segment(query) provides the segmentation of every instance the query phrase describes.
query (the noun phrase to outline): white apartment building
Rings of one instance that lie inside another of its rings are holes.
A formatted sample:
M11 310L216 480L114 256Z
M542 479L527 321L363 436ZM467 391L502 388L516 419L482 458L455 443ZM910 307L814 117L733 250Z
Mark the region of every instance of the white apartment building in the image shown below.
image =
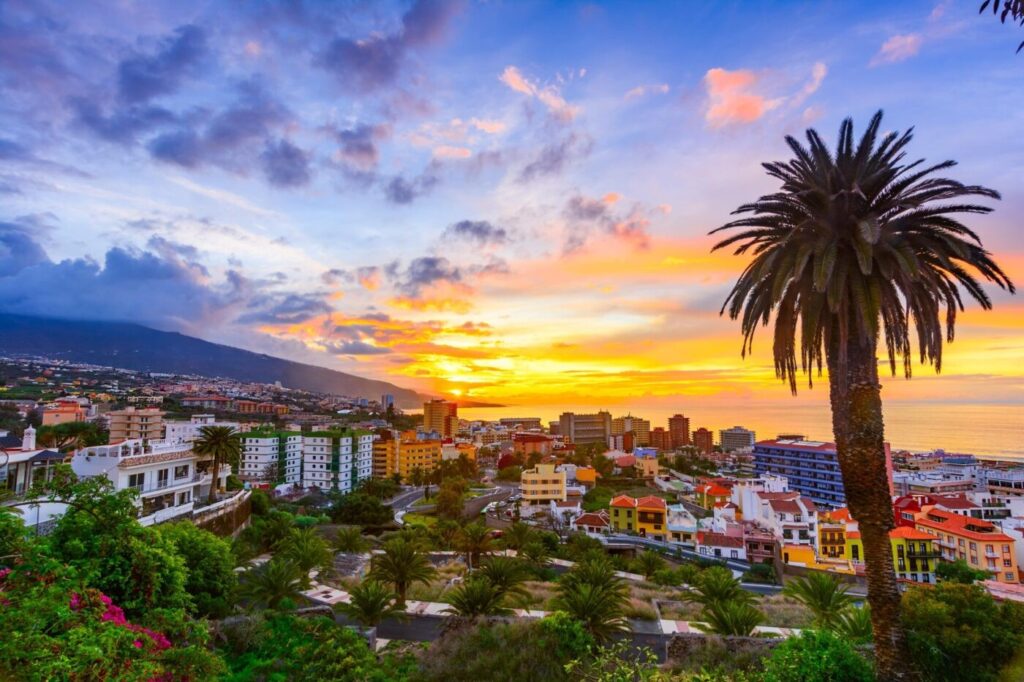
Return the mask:
M778 493L789 492L788 481L787 477L771 474L764 474L756 478L737 481L732 487L730 501L735 504L740 515L745 518L755 518L761 500L757 497L757 493Z
M817 528L818 514L816 506L811 499L802 496L797 492L754 492L757 502L753 515L744 511L743 518L753 520L759 525L771 531L776 537L780 538L783 545L802 545L817 546Z
M191 514L195 501L208 495L213 480L211 459L200 459L193 451L190 444L132 439L109 445L96 446L82 449L73 456L71 464L74 472L81 477L103 476L112 482L116 491L131 489L138 491L141 510L140 524L148 525ZM230 465L224 464L218 473L223 486L230 472Z
M303 437L302 456L302 484L304 488L316 487L322 490L336 490L343 493L351 492L359 482L368 479L372 476L373 434L363 431L345 431L341 432L314 432Z
M241 431L241 425L237 422L217 421L215 416L210 414L198 414L192 416L189 421L164 421L165 433L164 440L169 443L192 443L198 438L202 428L208 426L224 426L233 428L237 431Z
M752 449L756 442L756 435L754 431L746 429L740 426L735 426L728 429L723 429L719 431L720 446L724 452L731 452Z
M278 432L258 431L242 435L242 450L239 475L243 480L259 483L302 485L303 449L303 437L299 431ZM271 479L271 474L276 474L276 478Z

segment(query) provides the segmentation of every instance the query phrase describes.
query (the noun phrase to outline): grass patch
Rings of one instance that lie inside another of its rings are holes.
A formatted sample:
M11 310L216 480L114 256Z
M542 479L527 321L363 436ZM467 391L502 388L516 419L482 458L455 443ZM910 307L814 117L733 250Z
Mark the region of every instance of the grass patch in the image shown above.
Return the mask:
M793 628L805 628L811 625L813 616L809 609L795 600L778 594L762 597L755 605L765 614L766 620L764 624L769 626Z
M624 610L624 615L628 618L643 620L657 620L657 614L651 603L640 599L630 599Z
M433 526L438 522L438 518L436 516L414 513L407 513L403 518L403 523L406 525L421 525L429 528Z

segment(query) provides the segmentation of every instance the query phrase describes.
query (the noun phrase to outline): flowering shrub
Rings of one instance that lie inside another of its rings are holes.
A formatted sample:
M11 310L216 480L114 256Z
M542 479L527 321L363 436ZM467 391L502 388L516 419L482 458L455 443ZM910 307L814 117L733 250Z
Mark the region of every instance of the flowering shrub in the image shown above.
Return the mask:
M99 617L102 621L111 623L119 627L123 627L130 631L146 635L155 649L161 651L171 648L172 644L164 634L139 625L128 622L122 609L114 604L109 597L101 593L97 593L100 602L106 608ZM87 601L78 592L72 592L70 602L71 611L79 611L88 607ZM137 649L142 649L145 643L140 639L134 639L133 646Z

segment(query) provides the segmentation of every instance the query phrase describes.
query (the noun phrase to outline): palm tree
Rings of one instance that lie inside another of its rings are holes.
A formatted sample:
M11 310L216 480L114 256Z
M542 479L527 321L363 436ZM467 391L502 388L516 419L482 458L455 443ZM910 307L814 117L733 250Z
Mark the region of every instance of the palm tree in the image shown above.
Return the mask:
M369 545L368 541L362 536L362 528L358 526L345 526L337 529L332 545L333 549L338 552L359 554L364 552L368 549Z
M467 565L470 570L479 564L480 555L491 552L493 540L490 529L480 522L474 522L463 527L457 538L457 544L460 550L466 554Z
M731 571L722 567L711 567L698 575L690 591L684 596L684 600L701 604L707 609L711 607L729 602L742 603L740 602L751 603L754 599L753 594L743 589L739 580L733 577Z
M750 636L758 624L764 621L764 615L757 609L747 602L734 600L713 604L702 610L701 617L705 622L696 626L704 631L725 636Z
M501 556L493 556L484 561L477 574L486 578L495 589L503 595L527 596L528 592L522 588L522 584L526 579L527 570L521 559Z
M531 540L519 550L519 555L530 565L538 569L542 568L546 565L550 558L550 554L546 546L541 541L535 540Z
M335 605L336 610L366 627L376 627L385 619L391 617L405 617L404 609L397 604L398 595L383 584L374 580L367 580L349 591L351 601L347 603L340 603Z
M287 559L275 557L269 561L249 569L242 574L239 586L241 595L254 606L276 610L285 601L293 602L301 598L305 575L295 563Z
M572 582L567 584L560 585L559 594L555 601L556 609L564 611L570 616L581 623L584 628L597 640L606 641L616 632L626 629L627 624L623 614L627 598L624 589L617 589L604 585L596 585L583 582Z
M1007 18L1011 18L1011 23L1018 23L1024 27L1024 0L984 0L979 9L979 14L984 12L990 4L994 15L998 15L1001 23L1005 24ZM1024 47L1024 41L1017 48L1018 54Z
M293 529L290 533L278 546L277 550L282 557L291 561L308 577L308 572L314 569L323 570L331 566L333 557L328 544L314 528L306 529Z
M882 114L878 112L855 145L852 120L843 121L836 150L830 151L814 129L807 132L808 149L790 136L786 139L796 159L765 164L766 172L782 182L781 190L737 209L736 214L749 214L713 231L742 229L713 248L737 244L736 254L752 251L753 259L738 279L721 310L734 319L742 316L743 356L749 353L756 329L774 319L774 357L776 372L795 393L800 370L809 375L827 364L836 447L850 513L859 523L864 547L879 674L883 679L906 679L910 673L888 532L894 526L887 474L877 355L879 336L883 336L891 371L895 374L898 357L908 378L912 368L911 319L915 328L920 358L941 370L944 330L940 314L946 309L945 339L952 341L956 312L962 308L961 287L987 310L992 303L971 271L1013 293L1013 284L983 248L976 234L958 220L961 214L985 214L992 209L963 201L969 197L999 198L995 190L930 176L955 165L950 161L927 167L903 161L912 132L891 132L878 140Z
M512 614L512 610L504 606L504 593L484 577L474 576L465 581L462 585L448 592L449 607L444 612L464 617L491 616L506 616Z
M197 455L214 458L212 468L213 478L210 489L209 498L210 503L214 501L220 484L219 470L224 463L234 464L238 462L242 449L240 435L234 427L226 426L205 426L200 429L198 437L193 444L193 450Z
M533 529L529 525L519 522L514 522L511 527L504 531L502 539L503 545L508 549L519 551L523 549L533 538L535 534Z
M801 603L813 613L815 626L824 629L834 629L841 614L854 604L854 598L847 593L847 586L843 585L836 576L822 572L814 572L805 577L797 578L786 584L783 593Z
M650 550L646 550L638 555L634 563L636 568L644 577L649 579L658 571L662 569L666 566L666 561L662 558L660 554Z
M852 606L844 610L837 619L833 630L842 638L854 644L866 644L872 642L872 625L869 606L860 607Z
M397 606L404 607L409 586L417 582L427 584L437 574L425 553L415 544L401 537L396 537L386 542L383 547L383 553L375 555L371 561L370 578L394 585L398 598Z

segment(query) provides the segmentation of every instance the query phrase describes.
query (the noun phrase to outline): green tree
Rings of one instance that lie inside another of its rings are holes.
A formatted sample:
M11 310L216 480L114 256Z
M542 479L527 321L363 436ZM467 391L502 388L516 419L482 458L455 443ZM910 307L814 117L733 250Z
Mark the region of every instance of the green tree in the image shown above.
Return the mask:
M963 584L973 584L974 582L986 580L990 577L986 571L972 568L964 559L957 559L956 561L950 562L943 561L938 563L935 569L936 576L939 581L948 582L953 582Z
M308 573L313 570L324 572L331 568L333 561L333 555L328 544L314 528L295 529L278 545L278 550L281 557L294 563L308 580Z
M491 616L504 616L511 615L512 611L504 605L505 594L485 577L475 573L462 584L448 592L447 598L450 605L444 612L464 617Z
M870 663L856 651L850 643L842 640L829 631L815 630L806 630L798 637L789 638L773 650L765 662L761 679L765 682L874 682L876 678Z
M888 533L894 524L888 488L877 354L881 335L893 375L899 358L905 377L912 373L912 336L917 337L921 359L941 369L943 339L952 340L956 313L962 306L960 287L987 309L992 303L970 270L1012 292L1013 284L983 248L976 234L959 221L959 215L989 213L989 207L968 203L972 197L999 198L993 190L932 176L955 165L950 161L927 167L903 161L912 133L889 132L878 140L882 114L877 112L861 139L855 143L851 119L843 121L836 149L830 151L815 130L807 131L808 147L787 136L795 160L764 164L768 174L782 182L781 190L739 207L735 213L748 214L715 230L742 230L718 243L715 249L737 244L736 254L752 251L753 257L722 306L734 320L742 316L743 355L749 351L757 328L774 319L774 354L776 373L796 391L798 374L828 367L834 435L850 513L858 520L863 541L879 672L884 679L908 678L905 634L900 625L900 601Z
M237 467L242 449L240 434L234 427L210 425L201 427L199 434L193 444L193 452L202 457L212 457L213 462L210 470L213 476L210 488L209 501L213 503L220 486L219 470L225 464Z
M493 537L489 528L480 522L474 522L463 527L456 540L457 546L466 556L467 565L470 570L479 565L481 556L492 551L493 545Z
M367 526L381 526L391 523L394 518L394 511L389 507L383 504L379 498L358 491L345 495L339 495L332 504L330 515L333 521L337 523L362 525Z
M534 539L527 543L522 549L519 554L529 565L536 569L544 568L550 559L551 554L545 545L541 541Z
M502 538L502 543L506 548L518 551L523 549L533 538L534 532L530 526L524 523L518 522L514 522L512 526L504 531Z
M373 580L367 580L349 590L351 601L347 603L340 603L335 605L336 610L367 627L376 627L384 620L390 617L404 616L404 609L397 604L398 595L380 582Z
M436 573L427 556L417 545L402 537L397 537L384 542L383 553L374 555L371 561L370 578L393 585L398 596L398 605L404 609L408 587L417 582L427 585Z
M657 572L666 566L666 562L660 554L650 550L646 550L637 556L632 565L635 572L639 573L648 579L652 578Z
M450 520L458 520L462 518L463 512L464 493L453 487L445 486L440 489L435 500L435 511L439 518Z
M1008 663L1024 642L1024 606L1010 601L998 603L980 586L945 582L930 588L911 588L904 596L903 619L908 632L913 660L925 679L936 682L996 682L1002 667Z
M490 583L501 595L524 596L528 594L521 585L527 578L527 569L521 559L502 556L492 556L485 560L478 570L478 574L487 579Z
M192 598L195 612L200 617L222 618L230 613L233 605L233 596L238 582L234 568L235 564L229 543L213 534L197 527L188 520L156 526L158 533L172 544L177 555L183 558L187 572L185 588Z
M363 553L369 548L369 542L362 536L362 528L358 526L344 526L337 529L332 545L334 550L338 552L349 553Z
M730 602L743 603L751 603L755 599L752 593L745 591L738 580L733 577L730 570L722 567L715 566L704 570L696 578L691 590L684 595L683 600L698 603L707 608Z
M253 606L275 610L286 610L293 607L300 598L305 585L305 575L295 563L287 559L275 557L269 561L249 569L242 574L239 589L241 596Z
M871 643L873 635L870 614L870 607L866 605L862 607L852 606L844 610L839 616L833 629L842 639L857 645Z
M617 576L613 566L605 559L583 561L563 576L559 584L559 592L554 603L556 609L564 611L583 624L584 628L597 640L605 642L613 633L626 628L624 612L628 597L628 591L622 579Z
M813 613L815 625L820 628L833 629L842 613L853 605L855 599L847 593L847 587L833 574L821 572L813 572L806 576L794 579L785 585L783 593L801 603Z
M764 621L763 613L746 601L725 601L723 602L715 602L705 607L701 613L701 618L707 624L699 627L705 631L721 635L736 636L750 636L756 627Z
M108 439L108 432L104 430L97 424L93 422L68 422L49 426L41 426L37 432L37 442L44 447L55 448L62 452L69 452L84 447L106 444Z
M657 656L649 649L645 648L637 652L628 641L620 641L610 645L597 647L586 656L572 661L565 667L573 679L589 682L641 682L662 680L663 676L658 669Z

